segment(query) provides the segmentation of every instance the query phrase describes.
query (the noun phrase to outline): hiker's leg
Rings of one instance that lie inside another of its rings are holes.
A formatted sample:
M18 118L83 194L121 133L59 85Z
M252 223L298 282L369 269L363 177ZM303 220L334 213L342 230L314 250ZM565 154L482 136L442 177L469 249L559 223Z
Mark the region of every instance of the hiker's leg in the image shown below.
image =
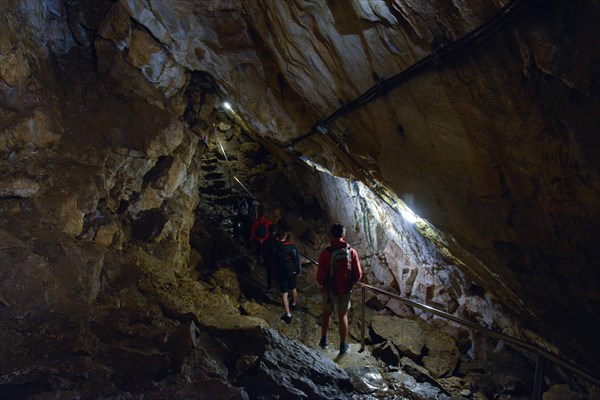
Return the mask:
M340 314L339 319L339 329L340 343L345 343L346 341L347 334L348 328L348 318L347 313L343 314Z
M286 292L282 294L282 299L283 305L286 315L291 313L290 312L288 297L288 292Z
M254 248L257 259L257 261L260 261L260 257L261 249L260 244L256 241L254 241Z
M321 328L322 336L326 336L327 334L330 323L330 319L332 311L332 306L330 296L327 292L322 292L322 309L323 311L321 317Z
M297 300L297 274L289 279L289 288L291 292L291 304L295 307Z
M264 243L259 243L258 247L258 251L259 259L260 260L263 262L265 261L264 256Z
M280 291L282 295L282 304L284 308L285 312L286 315L290 313L288 295L289 289L290 291L289 286L287 280L283 279L280 279L279 282L280 287Z
M347 335L348 329L348 312L350 305L351 295L349 294L347 295L343 295L338 297L338 308L339 324L339 328L340 344L346 342Z
M296 304L297 300L297 290L298 289L294 288L292 290L292 304Z
M330 318L331 314L329 311L329 313L324 311L321 318L321 330L322 336L326 336L327 334L330 323Z

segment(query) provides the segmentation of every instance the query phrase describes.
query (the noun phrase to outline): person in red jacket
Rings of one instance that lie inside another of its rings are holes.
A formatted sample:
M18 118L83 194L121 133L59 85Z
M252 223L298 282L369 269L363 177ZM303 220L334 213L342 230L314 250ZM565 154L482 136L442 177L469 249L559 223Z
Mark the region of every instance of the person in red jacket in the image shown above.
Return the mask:
M273 223L266 218L266 210L260 209L258 213L258 218L254 222L251 228L250 233L250 242L255 244L256 253L259 260L259 262L261 258L266 262L266 258L264 255L264 242L268 239L270 227Z
M350 350L346 340L348 329L348 311L350 307L352 286L362 278L362 270L356 250L350 247L344 240L345 232L344 226L340 224L333 224L330 231L332 236L331 245L320 253L316 278L318 283L322 287L323 297L322 301L323 311L321 319L321 327L322 335L319 345L324 349L328 344L327 334L330 323L330 318L334 308L337 308L339 323L340 354L346 353Z

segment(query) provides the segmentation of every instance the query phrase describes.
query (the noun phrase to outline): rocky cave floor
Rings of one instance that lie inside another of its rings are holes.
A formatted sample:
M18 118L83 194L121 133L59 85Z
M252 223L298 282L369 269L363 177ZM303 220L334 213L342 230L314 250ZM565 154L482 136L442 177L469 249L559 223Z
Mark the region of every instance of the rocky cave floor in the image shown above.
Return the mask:
M360 323L359 319L360 295L356 289L353 296L353 305L350 314L350 353L339 355L338 325L334 314L332 318L329 335L329 346L325 349L319 348L320 332L321 296L320 289L315 281L316 267L310 263L305 263L298 280L298 306L292 313L292 322L288 325L279 318L283 312L280 291L275 287L270 293L266 292L266 272L262 263L257 263L240 275L243 294L251 301L256 301L262 306L259 312L253 307L247 310L242 306L242 312L264 318L271 327L287 337L302 344L315 351L319 356L331 359L350 376L356 393L351 397L357 399L485 399L484 394L471 392L468 382L452 378L441 384L434 379L421 367L407 358L402 359L405 369L387 365L372 355L373 343L370 337L364 351L360 352ZM376 354L382 355L382 351L375 350ZM374 310L370 309L368 314L373 314ZM411 371L414 376L405 371Z
M270 327L291 340L302 344L322 357L330 359L348 374L354 390L350 397L356 399L531 399L533 367L523 356L500 343L496 343L496 353L487 360L473 360L466 354L468 338L450 343L453 339L448 335L439 335L439 331L457 331L443 321L427 324L415 315L408 318L399 318L372 298L368 301L366 309L367 326L365 351L360 351L361 324L360 317L360 290L354 290L352 308L349 313L350 324L349 333L350 352L343 355L338 354L338 326L333 315L329 335L329 347L322 350L318 345L320 334L321 293L315 281L316 266L303 258L303 268L298 280L298 307L293 312L292 323L286 324L280 318L283 312L280 293L275 279L272 292L266 292L266 272L264 267L245 246L241 246L236 253L246 255L246 261L233 260L230 265L238 265L227 272L222 269L215 270L199 279L240 300L240 313L264 319ZM398 329L393 323L411 323L415 325L403 325L406 332L422 334L429 338L429 344L436 340L448 342L444 344L437 343L438 353L427 355L427 349L418 347L418 338L412 344L409 333L398 339ZM596 395L588 396L559 384L546 389L543 399L597 399ZM454 348L462 348L460 359L456 363L455 355L439 351L439 347ZM447 370L436 377L422 366L424 357L428 358L428 366L439 371ZM404 354L393 344L405 340ZM387 323L368 323L379 315ZM256 398L272 398L263 394Z
M360 290L355 290L350 314L349 340L351 353L338 356L338 334L336 318L332 317L329 349L319 349L321 302L320 288L315 283L316 266L303 257L303 269L298 280L299 300L291 324L285 324L280 318L283 311L280 294L275 280L272 293L266 293L266 273L264 267L244 244L244 240L233 236L230 205L235 201L225 182L226 171L224 158L215 151L205 153L202 169L206 172L203 187L204 196L196 212L196 224L192 230L191 244L202 256L203 269L194 271L195 277L211 291L227 295L238 305L241 314L259 318L284 338L303 345L319 359L330 359L347 374L353 386L351 398L360 399L530 399L535 366L531 355L523 354L504 344L464 330L428 315L416 316L415 311L399 303L369 294L366 309L366 344L364 352L360 352L361 325L360 316ZM581 394L582 388L569 388L560 372L548 370L544 399L600 399L596 393L590 396ZM236 176L257 168L265 178L263 186L277 188L274 170L268 160L236 153L228 155L230 159L245 161L231 164ZM289 398L290 393L267 395L270 389L257 392L249 392L251 398ZM244 181L256 183L250 185L250 191L259 192L259 180L248 177ZM266 199L272 212L280 209L277 205L282 199ZM299 215L310 214L300 206L294 211ZM297 238L291 238L294 242L314 249L313 245L299 242ZM296 373L294 365L288 365L288 373ZM293 217L289 215L278 215L283 221ZM281 377L284 387L289 377ZM233 135L233 139L240 140L241 136ZM314 221L314 226L324 221ZM335 394L327 398L337 398ZM290 398L303 398L299 395Z

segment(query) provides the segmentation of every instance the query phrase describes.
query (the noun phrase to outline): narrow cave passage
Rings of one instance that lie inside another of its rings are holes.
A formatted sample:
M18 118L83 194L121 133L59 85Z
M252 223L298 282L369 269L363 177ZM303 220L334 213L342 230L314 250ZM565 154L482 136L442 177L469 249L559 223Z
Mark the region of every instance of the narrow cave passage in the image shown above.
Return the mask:
M511 324L501 310L475 282L468 282L458 268L441 253L435 240L424 236L413 224L420 222L422 232L427 232L428 224L406 208L391 208L361 183L334 177L320 166L303 160L309 174L320 170L320 188L303 184L300 188L288 180L261 146L247 144L253 140L244 136L224 110L213 140L206 143L216 155L207 165L206 192L216 188L219 195L199 207L202 211L197 217L237 235L237 260L213 260L214 264L231 268L238 273L237 278L222 271L205 271L205 280L227 291L232 287L231 281L239 280L232 295L241 299L242 314L264 318L274 329L332 359L349 374L355 386L377 398L389 398L390 392L405 393L422 392L431 398L471 393L477 384L483 394L501 390L490 381L481 380L480 372L491 377L498 373L505 374L509 364L514 381L510 390L514 395L531 396L535 360L526 352L508 347L498 350L499 342L471 332L385 296L369 295L367 299L367 352L359 352L361 339L360 298L355 290L350 316L351 355L339 355L334 347L322 352L317 345L320 333L321 291L315 279L319 245L315 238L322 237L321 246L326 245L327 213L350 223L348 235L366 255L361 256L365 270L364 281L405 296L420 299L438 309L469 318L478 313L477 319L489 318L488 325ZM303 271L299 279L299 308L293 312L292 324L286 326L280 318L282 311L280 293L266 290L265 263L255 257L253 243L247 244L247 235L236 230L236 205L243 191L267 210L266 217L288 230L303 255ZM418 367L430 380L423 381L423 376L403 372ZM253 150L246 154L239 142L247 143L243 148ZM256 175L246 173L253 167ZM241 139L227 131L235 131ZM469 373L474 369L482 370L478 373Z
M0 0L0 398L15 399L271 399L531 399L542 393L544 399L597 399L600 350L600 273L597 241L600 217L599 142L600 5L594 0L511 0L504 3L395 0L302 1L108 0ZM346 226L346 237L363 265L362 282L543 349L589 373L589 381L552 362L536 376L536 354L465 328L381 292L367 290L363 325L360 288L353 293L348 336L350 352L338 356L337 321L332 322L328 351L319 348L321 299L314 261L330 243L329 227L338 221ZM268 218L287 231L302 254L298 304L288 325L282 318L281 293L266 290L266 269L252 248L235 206L245 194L266 208ZM358 351L364 327L365 351Z

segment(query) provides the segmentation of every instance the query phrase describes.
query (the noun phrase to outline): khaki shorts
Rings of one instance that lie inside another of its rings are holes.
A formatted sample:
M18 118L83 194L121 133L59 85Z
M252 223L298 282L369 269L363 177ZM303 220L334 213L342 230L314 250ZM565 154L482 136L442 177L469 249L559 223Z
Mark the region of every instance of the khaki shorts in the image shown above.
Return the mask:
M341 315L346 314L349 309L351 305L351 293L344 295L335 295L331 293L325 292L322 295L322 305L324 313L332 313L336 307L338 311L338 316Z

